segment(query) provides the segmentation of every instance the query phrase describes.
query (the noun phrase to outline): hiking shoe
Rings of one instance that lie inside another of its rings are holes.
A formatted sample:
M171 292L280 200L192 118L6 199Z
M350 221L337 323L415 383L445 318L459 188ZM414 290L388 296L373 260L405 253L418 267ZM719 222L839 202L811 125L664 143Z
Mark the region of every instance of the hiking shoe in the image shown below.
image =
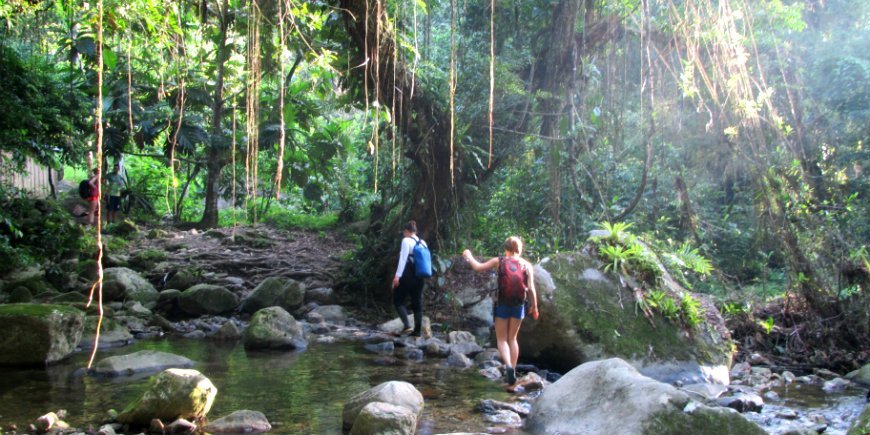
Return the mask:
M505 372L505 381L510 385L512 385L516 383L516 375L515 368L511 367L512 366L507 366Z
M400 335L408 335L412 333L413 332L413 328L411 327L406 327L401 331Z

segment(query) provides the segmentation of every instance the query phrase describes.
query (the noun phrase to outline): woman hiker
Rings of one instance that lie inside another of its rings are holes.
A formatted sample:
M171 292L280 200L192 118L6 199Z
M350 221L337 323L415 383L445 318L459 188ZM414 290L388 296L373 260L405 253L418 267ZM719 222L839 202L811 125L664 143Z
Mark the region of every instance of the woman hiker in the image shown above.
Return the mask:
M498 294L494 310L494 323L496 335L497 348L505 366L505 381L512 386L516 381L516 368L519 352L517 336L525 314L525 301L530 301L529 313L534 319L538 319L538 312L536 292L534 285L533 268L531 264L521 257L523 245L519 237L511 236L504 242L504 255L500 257L495 257L481 263L474 258L470 250L464 250L462 254L465 259L475 271L480 272L497 269L498 273Z
M424 279L416 275L412 253L417 243L421 243L426 247L426 243L417 236L417 228L415 220L410 220L403 229L403 236L397 269L392 281L393 301L395 308L399 315L404 326L402 333L404 335L409 333L416 337L421 336L422 322L422 295L424 284ZM414 325L412 329L409 321L405 301L410 296L414 318Z

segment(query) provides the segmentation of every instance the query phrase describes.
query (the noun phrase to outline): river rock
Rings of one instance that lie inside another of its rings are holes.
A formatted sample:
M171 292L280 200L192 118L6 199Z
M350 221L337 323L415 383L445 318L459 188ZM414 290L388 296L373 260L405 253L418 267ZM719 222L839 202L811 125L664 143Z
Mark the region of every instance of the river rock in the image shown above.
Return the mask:
M241 410L211 422L205 427L205 431L211 433L234 433L238 434L245 433L258 433L270 431L272 427L265 415L261 411Z
M382 402L370 402L361 409L351 428L350 435L390 434L395 435L413 435L416 431L417 415L409 409L405 407Z
M448 333L448 343L452 344L467 343L476 343L476 339L472 333L467 331L452 331Z
M33 271L25 271L13 277L13 279L7 284L3 285L3 292L9 293L14 290L22 287L28 289L31 295L38 295L43 294L56 293L57 289L49 283L44 275L39 271L35 270Z
M11 303L29 303L33 300L33 296L31 291L27 287L21 286L16 287L10 292L8 302Z
M728 390L728 388L720 384L697 383L699 384L694 384L684 385L680 389L692 395L701 401L715 400Z
M104 317L101 322L99 341L99 348L103 349L114 347L123 346L133 341L133 336L127 328L110 318ZM83 335L80 344L81 348L86 350L93 349L96 338L96 327L98 320L98 316L86 316Z
M185 357L169 353L150 350L143 350L131 354L114 356L105 358L96 363L90 372L95 375L108 376L112 377L117 376L127 376L142 373L155 372L171 368L189 368L194 366L195 362Z
M319 306L313 309L309 314L313 314L318 316L325 321L331 323L341 325L346 322L347 318L344 308L338 305L325 305L323 306Z
M155 418L165 421L172 421L182 418L194 421L205 417L211 408L217 393L217 389L209 379L196 370L171 368L166 370L150 379L148 388L141 397L130 404L118 415L118 422L126 424L147 425Z
M847 435L865 435L870 433L870 404L866 404L861 414L853 421L848 430Z
M412 384L401 381L388 381L371 388L352 397L344 406L342 414L343 427L350 428L354 425L357 418L363 408L370 403L375 402L382 402L405 408L416 418L422 410L424 405L423 396Z
M857 370L851 372L846 375L846 378L853 382L866 386L870 387L870 364L866 364L861 368Z
M731 339L723 319L713 304L704 297L693 295L699 302L704 312L702 323L686 335L682 325L655 314L652 319L637 314L634 301L634 294L621 283L619 278L601 271L602 263L587 253L562 253L545 259L535 266L535 283L538 291L540 319L525 321L520 331L519 340L524 357L545 362L555 369L568 370L586 361L619 356L629 362L642 373L663 382L685 384L703 382L728 384L731 361ZM673 295L687 293L663 271L660 287Z
M308 345L302 326L287 311L280 307L268 307L260 310L255 313L244 335L244 345L246 349L304 349Z
M742 413L747 412L761 412L764 405L763 399L758 394L747 392L742 392L731 396L716 398L716 403L721 406L730 408Z
M712 408L692 402L686 394L669 385L641 375L634 367L622 360L614 358L586 363L575 368L547 388L538 399L526 423L525 429L532 433L591 434L617 433L646 434L766 434L762 429L736 412L721 408Z
M325 287L318 287L320 288L308 289L305 292L305 302L315 302L319 304L327 305L334 304L337 302L333 288Z
M186 313L192 315L199 316L207 314L217 314L228 313L235 309L238 304L238 297L224 287L210 284L197 284L180 293L178 300L179 308Z
M473 365L473 361L463 354L458 352L451 352L447 359L447 365L450 367L465 369L470 367Z
M152 284L136 272L131 269L124 267L113 267L104 270L103 287L103 298L107 301L122 301L127 300L138 301L146 306L153 307L159 297L159 293Z
M232 341L240 339L242 336L241 332L238 327L235 323L231 321L227 321L216 331L210 336L210 338L221 341Z
M0 365L43 365L63 360L75 350L81 340L85 316L84 312L72 307L61 305L21 304L2 304L0 308Z
M848 386L850 385L850 381L842 378L835 378L824 382L822 389L827 393L833 393L845 391Z
M391 334L398 335L404 330L404 326L400 318L398 317L383 323L378 326L378 330ZM429 318L424 315L422 322L422 337L432 337L431 322ZM408 318L411 325L414 325L414 315L409 313Z
M264 308L274 306L279 306L289 311L293 311L301 306L304 300L305 294L305 286L301 282L286 278L278 277L270 277L262 281L244 301L241 307L241 312L252 313Z
M165 289L175 289L182 291L200 283L201 277L199 274L187 269L180 269L174 273L165 284Z

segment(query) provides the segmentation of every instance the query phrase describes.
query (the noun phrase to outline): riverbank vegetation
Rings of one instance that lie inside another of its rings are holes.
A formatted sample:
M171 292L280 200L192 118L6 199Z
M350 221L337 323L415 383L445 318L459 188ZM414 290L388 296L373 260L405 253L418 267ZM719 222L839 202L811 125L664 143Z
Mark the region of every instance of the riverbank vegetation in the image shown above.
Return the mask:
M111 163L122 160L133 204L129 213L136 221L205 229L267 222L281 228L349 229L359 249L350 259L348 286L366 295L386 282L402 222L414 218L435 251L445 258L465 247L495 255L506 235L521 235L533 260L586 246L589 230L622 226L686 274L676 277L687 289L716 296L742 351L761 350L788 364L848 366L869 357L865 337L870 335L868 183L870 124L870 5L858 0L766 1L581 0L460 2L442 0L300 1L76 1L46 0L0 4L0 107L0 147L4 172L19 172L27 158L54 169L66 168L73 184L84 178L90 152L108 174ZM0 251L14 267L61 264L74 233L50 211L7 186L0 190ZM599 243L599 252L612 270L650 264L629 245ZM48 215L45 228L23 230L34 209ZM692 302L653 300L670 310ZM51 179L58 200L60 181Z

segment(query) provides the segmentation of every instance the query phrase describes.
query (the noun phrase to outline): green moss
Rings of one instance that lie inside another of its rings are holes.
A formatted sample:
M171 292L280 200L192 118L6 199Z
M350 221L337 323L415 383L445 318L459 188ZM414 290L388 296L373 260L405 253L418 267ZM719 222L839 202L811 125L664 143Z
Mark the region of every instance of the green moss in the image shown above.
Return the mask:
M0 305L0 316L46 316L56 312L73 315L82 314L80 310L66 305L18 303L19 304L6 304Z
M870 434L870 405L867 405L857 419L853 422L848 431L846 435L865 435Z
M702 406L689 413L678 409L656 415L644 430L644 434L654 435L681 435L685 434L704 435L736 434L747 435L763 435L767 433L754 423L749 421L739 414Z
M679 326L659 315L648 318L636 308L633 293L621 286L602 280L583 278L584 271L592 269L598 270L598 263L591 258L580 255L566 255L553 258L546 266L557 288L566 290L555 292L555 304L573 324L571 325L583 342L594 344L589 348L589 353L600 351L602 355L588 354L586 358L596 358L606 355L617 355L629 359L639 359L652 358L660 360L675 359L679 360L696 359L701 363L727 364L728 346L715 340L715 334L688 334ZM578 283L582 283L583 287L578 289Z

